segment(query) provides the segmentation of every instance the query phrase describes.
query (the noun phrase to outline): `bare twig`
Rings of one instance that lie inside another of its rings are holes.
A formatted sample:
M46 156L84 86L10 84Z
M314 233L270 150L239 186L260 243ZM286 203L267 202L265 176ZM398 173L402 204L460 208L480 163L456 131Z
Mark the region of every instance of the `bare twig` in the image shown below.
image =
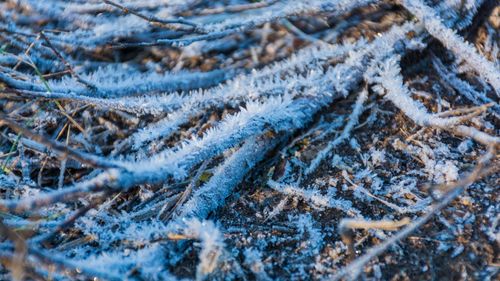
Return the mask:
M200 28L197 23L181 18L173 19L161 19L151 15L147 16L141 13L134 10L128 8L113 1L107 0L103 0L103 2L110 5L122 10L124 14L130 13L151 23L165 25L170 28L176 30L194 32L199 33L203 31ZM190 28L177 27L173 27L172 24L177 24L186 25Z
M58 59L60 59L63 63L67 69L76 80L84 85L95 92L98 89L88 81L82 78L75 72L73 68L70 64L53 45L49 39L42 30L40 33L41 38L46 42L47 46L51 49Z
M24 128L15 122L10 120L6 115L0 114L0 126L5 125L17 132L36 141L45 145L59 154L63 158L68 156L83 163L87 164L93 167L102 168L117 168L121 166L118 164L100 157L75 150L69 147L50 140L40 135L34 133L29 130Z

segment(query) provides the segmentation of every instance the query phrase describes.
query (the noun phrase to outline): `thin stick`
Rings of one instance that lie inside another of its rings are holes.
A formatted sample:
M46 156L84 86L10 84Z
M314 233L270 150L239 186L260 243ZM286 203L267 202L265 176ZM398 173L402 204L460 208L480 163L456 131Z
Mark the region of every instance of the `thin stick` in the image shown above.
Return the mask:
M61 223L54 229L50 232L34 239L35 240L40 243L48 242L50 240L58 233L64 230L73 225L75 221L79 218L83 216L90 210L96 207L106 196L110 194L109 192L106 192L101 195L95 200L91 202L87 205L82 207L77 210L65 220Z
M24 54L24 55L28 56L28 55L30 51L34 46L37 40L39 40L40 36L38 35L37 35L35 40L31 43L30 44ZM19 67L24 60L19 56L18 55L18 60L19 60L13 68L14 72Z
M121 167L117 164L104 158L78 151L71 148L62 144L60 144L40 135L34 133L27 129L26 129L15 122L10 120L8 117L0 113L0 126L5 125L9 127L16 132L36 141L44 145L58 153L63 158L70 157L76 160L89 165L93 167L100 168L118 168Z
M208 15L224 13L234 13L238 12L267 7L279 1L276 0L267 0L269 1L264 1L252 3L236 5L227 6L214 8L208 8L201 11L198 15Z
M172 19L161 19L151 15L147 16L136 11L128 8L124 6L109 0L103 0L103 2L110 5L120 9L126 14L130 13L151 23L155 24L166 25L171 28L171 24L179 24L191 26L191 28L184 28L178 27L173 29L184 31L189 31L201 33L198 24L191 21L186 20L182 18Z
M163 210L159 213L158 218L162 218L164 222L169 220L176 211L178 211L179 207L182 206L189 197L191 195L193 188L194 188L201 177L204 171L205 171L210 159L205 161L204 161L188 185L185 190L172 208L167 214L163 216Z
M398 221L384 220L377 221L373 221L357 219L342 219L339 225L339 233L347 229L372 229L391 230L395 230L409 223L410 219L406 217Z
M71 65L64 58L57 50L52 44L48 37L45 35L43 31L39 33L41 34L40 35L45 42L46 42L48 46L53 52L56 56L58 58L62 61L66 68L70 73L78 82L95 91L97 88L89 82L82 78L76 73Z

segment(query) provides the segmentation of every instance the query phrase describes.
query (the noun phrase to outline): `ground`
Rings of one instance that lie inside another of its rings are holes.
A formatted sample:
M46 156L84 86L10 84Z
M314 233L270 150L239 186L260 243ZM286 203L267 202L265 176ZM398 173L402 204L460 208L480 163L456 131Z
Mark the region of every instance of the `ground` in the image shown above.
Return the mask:
M16 280L497 280L500 273L499 124L499 12L497 1L432 1L412 0L390 1L236 1L97 1L26 0L0 2L0 253L0 279Z

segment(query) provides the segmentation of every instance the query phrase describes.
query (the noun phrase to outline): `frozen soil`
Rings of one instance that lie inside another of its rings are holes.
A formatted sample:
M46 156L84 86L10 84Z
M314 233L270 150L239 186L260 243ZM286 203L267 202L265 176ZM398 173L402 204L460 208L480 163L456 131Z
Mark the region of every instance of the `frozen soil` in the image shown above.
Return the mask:
M360 82L316 114L300 130L275 132L267 126L262 138L277 139L277 143L220 204L200 221L181 220L180 226L171 227L183 204L214 177L218 167L239 151L246 139L193 166L182 180L145 181L130 188L85 193L65 203L54 202L23 212L1 211L0 280L166 280L170 279L225 280L328 280L355 259L362 256L400 230L354 229L346 234L340 226L344 219L355 218L373 221L415 221L444 196L446 188L470 173L489 149L469 138L457 136L446 130L420 126L366 82ZM321 39L331 43L353 43L364 38L371 42L393 26L416 20L405 8L388 1L356 9L343 15L332 16L328 13L295 16L216 40L205 45L110 48L106 44L86 49L72 46L61 49L74 59L82 57L100 64L131 64L146 73L162 75L168 70L209 71L223 69L228 80L238 74L258 73L265 66L281 61ZM421 227L364 265L361 280L498 280L500 272L500 192L499 158L496 154L488 165L493 172L470 185L460 196ZM135 146L126 140L151 124L166 119L170 114L139 114L70 99L36 98L0 78L0 119L10 118L35 133L74 149L118 161L151 159L163 151L179 147L188 140L203 137L227 118L241 111L247 105L240 100L210 106L191 116L170 135ZM58 191L93 178L106 169L83 164L73 158L61 157L53 150L0 123L1 200L35 198L40 194ZM477 92L499 103L495 90L452 56L438 40L428 36L425 48L406 52L400 64L405 85L411 88L411 97L433 113L465 110L477 105L463 96L457 86L444 78L442 71L455 72ZM499 52L486 41L499 37L499 8L491 7L494 1L484 1L469 27L459 32L485 57L498 65ZM359 94L365 90L368 94L361 116L347 138L332 149L311 174L305 171L322 150L341 136ZM498 107L491 107L463 123L493 136L499 136ZM3 6L15 15L0 13L0 24L14 18L22 26L32 10L17 7L13 0ZM18 38L22 43L3 46L2 51L20 54L26 52L19 34L0 33L1 44ZM36 75L30 67L23 65L10 69L12 77L26 82L24 75ZM203 1L194 1L196 9L178 12L174 15L188 17L211 6ZM55 233L41 243L27 244L55 229ZM43 74L50 78L68 74L46 70ZM342 57L326 61L325 65L343 64ZM151 29L151 36L161 36L161 30ZM57 229L69 217L71 222ZM29 24L33 32L39 29Z

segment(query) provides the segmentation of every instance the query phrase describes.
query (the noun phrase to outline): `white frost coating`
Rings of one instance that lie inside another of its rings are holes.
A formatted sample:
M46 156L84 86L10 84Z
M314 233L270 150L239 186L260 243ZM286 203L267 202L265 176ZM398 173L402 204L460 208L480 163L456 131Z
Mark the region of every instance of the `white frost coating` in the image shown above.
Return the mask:
M336 14L341 14L358 7L370 4L378 1L373 0L362 0L358 1L344 0L309 0L303 1L287 0L285 1L281 1L265 9L257 9L257 10L239 14L239 16L231 17L219 23L210 24L205 27L206 30L211 31L221 31L234 28L242 28L246 26L257 26L267 22L299 14L310 13L322 11L334 12Z
M254 100L266 95L271 95L275 92L282 92L286 87L290 88L289 81L295 78L299 80L305 80L299 73L313 69L318 70L322 63L329 59L345 56L349 51L357 49L366 44L365 40L361 40L355 44L310 46L298 52L285 60L252 72L248 74L242 74L223 84L209 89L204 89L187 92L183 94L170 93L154 96L128 97L124 99L101 99L94 102L96 104L103 104L108 107L115 108L138 114L156 114L168 112L183 107L188 107L192 113L207 108L211 106L220 107L226 104L234 105L246 100Z
M352 202L344 199L338 199L332 198L328 196L323 195L316 189L305 189L297 187L290 185L281 184L270 179L267 183L269 187L279 192L289 196L296 196L301 198L312 204L315 208L331 208L340 210L350 215L358 216L362 213L358 210L352 206Z
M457 58L466 62L482 77L490 83L498 94L500 94L500 71L489 61L478 53L474 46L467 42L453 30L445 26L442 21L432 8L426 5L420 0L403 0L401 1L405 8L417 17L424 25L426 29L431 35L437 39L453 52Z
M263 102L250 102L239 112L226 118L214 128L207 131L202 138L187 141L181 147L161 153L149 160L138 163L129 163L134 170L166 172L173 167L178 172L190 167L201 160L219 153L240 143L243 139L263 132L265 128L269 127L276 131L292 130L301 128L324 106L329 103L340 93L346 93L361 78L363 66L362 61L368 53L378 46L371 43L365 46L361 52L351 52L345 63L329 68L324 74L324 83L305 92L303 97L295 99L296 93L287 93L283 96L270 98ZM411 24L403 27L396 27L387 33L388 41L396 42L404 38L405 31L411 28ZM333 84L335 90L333 94L330 88ZM182 173L174 176L184 177Z
M249 248L244 249L244 254L245 258L244 262L256 276L257 280L268 281L272 280L267 274L264 269L264 265L262 261L261 253L255 249Z
M370 155L371 161L374 166L377 166L382 164L386 162L385 151L385 150L370 149L371 153Z
M277 140L271 140L251 138L246 141L244 145L235 152L219 166L208 182L196 190L190 200L188 200L182 208L178 218L206 218L208 214L223 204L225 198L229 196L238 183L240 183L249 170L253 168L256 164L262 160L265 155L275 144Z
M96 255L92 255L80 260L76 260L75 263L78 267L87 267L99 272L104 272L110 276L126 276L132 270L136 268L145 279L156 281L173 281L178 279L163 268L166 260L159 258L164 255L163 253L164 249L159 243L154 243L141 249L134 251L124 251L108 252ZM102 280L124 280L118 277L113 279L108 279L108 276L104 276Z
M181 102L183 97L175 93L175 91L187 91L200 88L214 86L232 76L221 69L208 72L187 72L189 71L159 73L150 70L145 72L140 71L134 67L126 64L117 64L112 66L102 67L92 72L79 74L81 78L87 81L92 81L92 85L98 90L93 91L77 81L72 76L67 76L59 80L49 80L48 84L53 95L68 96L68 98L80 98L81 101L107 108L126 109L134 106L133 101L136 100L142 103L141 108L157 107L155 98L146 98L142 97L119 99L121 97L137 94L144 95L144 93L165 92L174 92L173 94L163 97L168 99L168 105L174 101ZM38 76L32 77L30 90L44 92L47 90Z
M267 124L279 131L283 130L287 128L299 127L304 124L308 117L306 113L299 110L298 104L292 102L290 96L271 99L264 103L257 102L247 104L246 108L242 108L239 112L226 118L216 127L207 131L203 137L190 140L186 142L179 148L172 150L168 150L138 164L131 162L129 166L137 171L149 171L154 170L167 172L169 167L178 167L174 170L189 168L200 160L212 157L222 152L226 149L237 145L244 139L260 133L264 131ZM183 177L182 173L181 175L173 175Z
M471 101L477 105L482 105L488 103L492 103L493 105L490 109L494 115L498 118L500 118L500 105L487 96L487 91L479 92L471 85L466 81L459 78L456 73L457 71L455 66L451 66L453 71L448 70L439 59L435 58L433 61L433 65L439 75L457 91Z
M421 126L434 126L444 128L453 126L458 124L462 119L458 117L441 118L434 114L429 113L425 107L420 103L412 99L408 87L403 84L403 78L401 74L401 69L399 65L399 56L396 55L378 63L374 67L374 74L369 79L373 82L380 84L373 87L374 90L380 94L384 94L384 89L386 90L384 97L392 102L417 124Z
M199 256L200 261L197 267L196 274L196 280L204 280L208 274L212 273L217 267L220 262L221 257L224 247L224 239L222 234L212 221L202 221L195 219L191 219L184 221L186 227L183 231L184 235L199 240L201 243L201 249Z
M314 226L314 220L311 214L299 214L298 218L293 216L289 216L289 221L295 222L299 232L299 236L302 236L307 242L307 252L309 252L309 255L314 256L318 255L321 249L323 244L323 240L324 236L322 235L321 231ZM303 237L307 234L307 237Z
M370 28L359 22L358 13L347 15L345 10L376 1L320 0L292 1L261 1L245 11L212 14L206 7L219 9L221 4L192 0L115 0L144 14L170 19L185 15L188 19L219 31L254 30L256 25L298 13L315 12L314 27L321 16L342 15L343 22L313 35L326 39L332 34L358 43L330 47L315 39L311 43L323 46L307 48L290 59L239 76L223 85L204 90L184 91L199 88L189 81L208 87L217 73L156 73L170 57L161 58L163 48L152 48L131 60L130 64L105 62L88 54L97 54L111 42L144 42L166 38L186 40L194 33L174 29L178 26L156 27L100 0L18 0L19 6L0 3L1 16L9 21L0 25L2 41L14 43L4 50L25 51L38 30L34 23L42 21L59 32L47 31L47 35L84 80L91 80L96 90L65 71L65 67L39 39L29 53L43 73L47 73L48 85L56 92L50 95L32 70L24 67L11 69L19 61L15 54L0 58L0 80L22 95L65 99L65 108L79 120L88 131L89 139L76 132L71 138L81 147L100 155L102 142L114 141L119 128L129 125L140 130L117 149L135 147L136 157L117 155L116 169L96 169L70 186L48 192L28 184L19 188L16 177L0 179L7 189L0 208L24 214L5 218L7 227L34 229L38 234L28 240L26 260L37 262L36 251L44 237L52 236L58 246L43 253L61 270L54 279L66 279L70 270L75 278L171 280L169 269L183 276L196 274L197 279L244 279L250 270L258 280L269 280L265 268L274 276L281 257L287 264L282 271L292 279L309 279L332 273L345 256L345 246L339 241L330 244L322 253L323 238L337 226L321 218L324 208L337 208L352 216L361 216L352 204L374 207L376 216L392 216L394 212L421 212L432 202L419 187L424 175L436 183L450 183L458 178L458 167L464 168L456 150L427 136L438 130L422 130L406 140L430 154L421 158L424 168L400 161L399 154L378 152L379 145L387 146L386 131L373 133L369 152L363 151L371 141L364 134L350 136L366 101L366 91L359 96L341 136L357 151L356 155L335 157L333 161L349 184L327 175L306 188L289 182L302 179L308 145L305 140L317 143L328 134L339 129L348 113L332 124L326 124L322 109L367 83L401 108L419 124L432 126L453 125L450 131L479 139L486 143L498 142L498 138L487 135L474 128L458 125L462 120L494 132L496 125L484 121L484 115L461 119L443 118L464 113L477 108L459 109L433 114L411 96L397 68L386 58L423 45L424 28L414 29L412 23L394 27L388 34L377 34L371 43L351 37L351 32L338 31L352 24L361 29ZM320 117L318 124L280 149L286 162L283 183L270 181L269 185L285 196L271 209L266 199L255 204L254 198L241 197L245 210L253 209L256 219L268 221L281 210L291 213L284 225L251 225L233 225L245 221L245 214L238 209L234 219L220 221L231 228L226 237L230 237L231 253L224 251L224 236L213 223L197 219L226 214L227 209L215 212L236 189L238 185L278 142L289 140L314 117ZM182 55L203 57L222 52L221 58L228 58L233 51L238 54L236 66L230 59L221 63L241 69L239 54L254 53L260 35L263 54L278 43L293 43L291 34L264 42L269 33L283 30L272 26L220 40L211 46L203 42ZM441 17L445 25L460 30L460 24L469 22L481 0L424 0L438 4L433 8ZM457 66L442 67L444 80L478 104L484 104L492 88L481 78L477 90L460 81ZM379 121L394 125L383 105L374 99L371 115L364 124L369 125ZM60 116L41 113L35 116L34 127L43 132L47 124L58 126ZM140 115L166 116L154 125L147 116L136 118L121 112L112 113L109 119L103 109L115 109ZM439 111L456 103L447 100L451 91L440 97L442 88L435 84L432 89L438 94ZM67 230L57 229L65 221L94 204L100 206L79 217ZM286 204L303 202L319 209L308 213L308 209L288 210ZM185 272L177 267L196 261L191 256L193 245L201 263ZM389 2L370 10L406 17L400 10L387 11ZM478 147L463 144L457 149L472 158ZM5 242L1 253L7 257L19 253ZM31 107L21 107L17 117L26 117L25 111L38 110L36 100ZM128 51L118 51L116 61L129 60ZM48 277L52 268L38 267L36 272ZM412 79L416 83L432 82L437 77ZM213 121L211 113L225 112L220 121ZM484 225L494 232L499 218ZM180 236L171 236L174 223L178 223ZM28 220L25 216L33 212L42 222ZM28 165L21 145L20 165ZM380 278L380 266L374 265L372 275ZM72 109L84 101L95 106ZM242 252L245 258L244 271L238 265ZM161 63L147 62L152 53ZM174 220L169 224L162 221L174 213ZM202 136L198 135L207 125L213 127ZM475 221L466 213L463 223ZM384 16L380 21L389 22L394 18ZM204 170L214 174L207 181ZM384 240L384 233L376 232L375 236ZM316 137L317 130L326 128L323 134ZM231 5L250 1L232 0ZM433 104L431 94L423 97ZM98 129L92 125L100 116ZM179 137L166 139L176 131ZM493 188L485 185L484 192L490 192ZM182 61L173 69L183 69ZM459 12L446 7L461 7ZM415 38L406 33L415 30ZM54 214L63 214L46 222ZM379 202L390 208L380 209Z
M186 95L179 96L179 100L175 101L176 93L157 97L130 98L125 102L119 102L129 106L128 110L122 106L123 109L137 113L150 113L154 114L167 111L168 113L168 108L175 108L182 104L180 109L174 111L163 119L140 130L129 138L135 148L139 148L146 142L162 137L167 137L181 125L185 123L200 111L212 106L221 107L226 104L234 105L240 102L248 102L279 94L306 88L310 89L329 80L330 78L325 79L321 65L324 60L344 56L350 50L357 49L366 43L362 40L354 45L349 44L341 45L325 45L309 47L300 51L288 59L247 75L242 75L218 87L206 90L193 91ZM307 70L307 75L296 74ZM110 101L104 101L108 106ZM288 83L291 79L295 83Z
M459 177L458 173L459 171L455 164L451 161L445 161L444 163L442 162L437 163L434 167L434 175L436 183L441 184L445 183L448 184L457 180Z
M70 45L79 45L89 47L93 47L107 43L114 38L128 36L132 36L136 34L151 32L154 27L146 21L130 14L124 14L111 6L103 3L103 1L67 1L49 0L45 1L31 0L21 0L20 4L44 16L56 18L63 23L66 30L72 30L72 32L64 33L58 36L51 36L54 43L60 43ZM134 10L146 10L148 15L154 15L164 18L169 18L189 7L196 0L170 1L147 0L145 1L115 1ZM106 13L98 17L94 15L100 12Z
M358 123L361 115L363 111L363 103L367 100L368 92L364 89L358 96L354 106L351 114L350 114L348 123L345 126L340 136L334 140L328 143L328 145L317 154L317 155L312 161L310 165L306 170L305 173L308 174L312 173L327 156L332 150L334 148L340 144L349 137L351 131Z
M425 107L420 103L414 100L410 96L410 92L407 86L403 84L403 78L401 74L401 70L399 64L399 56L396 55L385 60L381 61L370 70L372 72L369 79L373 82L380 84L374 86L373 89L380 94L385 94L384 97L389 100L418 125L423 126L431 126L447 130L452 130L456 134L470 137L483 144L488 145L496 143L500 143L499 137L489 135L477 129L459 124L464 118L458 117L441 118L436 114L429 113Z

